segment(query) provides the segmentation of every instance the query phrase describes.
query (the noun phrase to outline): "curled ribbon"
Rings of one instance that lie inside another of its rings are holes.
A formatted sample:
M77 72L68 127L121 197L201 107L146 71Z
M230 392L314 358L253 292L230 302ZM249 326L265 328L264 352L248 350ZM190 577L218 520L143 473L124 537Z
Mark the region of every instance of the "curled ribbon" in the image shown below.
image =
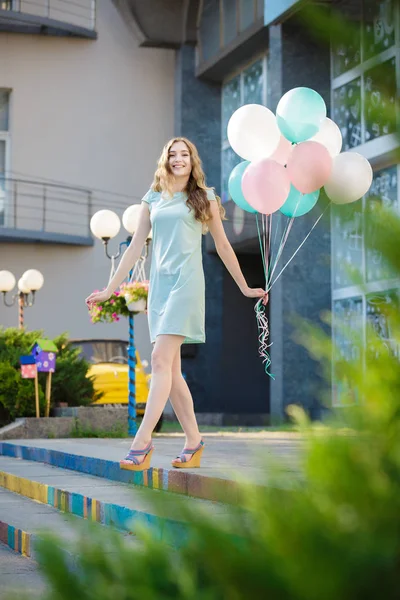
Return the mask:
M263 303L261 298L255 305L256 320L257 319L259 347L259 354L265 367L265 373L273 379L276 379L274 375L270 373L269 369L271 364L271 360L270 355L268 350L273 343L268 343L269 335L269 326L268 319L266 315L266 307Z

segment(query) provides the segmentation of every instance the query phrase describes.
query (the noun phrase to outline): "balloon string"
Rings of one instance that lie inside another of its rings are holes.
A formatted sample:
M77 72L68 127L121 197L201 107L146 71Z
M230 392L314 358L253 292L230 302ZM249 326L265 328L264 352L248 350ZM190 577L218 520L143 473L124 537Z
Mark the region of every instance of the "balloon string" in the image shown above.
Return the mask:
M281 239L277 254L273 267L269 276L268 285L271 281L274 273L277 267L278 262L282 254L288 238L290 232L294 222L294 218L293 217L288 220L288 221Z
M269 371L271 364L271 358L268 350L272 344L268 344L269 332L269 326L268 319L265 314L266 306L262 303L262 299L259 299L256 304L255 308L258 330L259 350L259 354L262 359L264 365L265 373L275 381L275 376Z
M266 269L265 269L268 273L269 265L269 256L267 250L267 222L268 216L264 214L262 219L263 225L263 235L264 255L266 263Z
M272 277L287 240L294 221L293 216L286 225L271 274L267 276L267 271L266 254L268 257L268 263L271 264L271 242L272 216L270 214L268 242L268 254L267 251L266 228L262 220L263 232L263 237L261 236L258 218L256 214L256 220L258 236L264 271L266 279L266 291L269 292L274 284L279 278L290 263L305 243L325 213L331 206L330 202L313 225L309 232L293 254L272 282ZM269 348L273 345L268 343L269 335L269 323L266 314L266 307L260 298L255 305L255 310L258 330L259 354L264 365L265 373L275 381L275 376L270 372L271 360Z
M267 290L269 292L272 287L277 280L293 259L297 254L298 252L305 243L325 213L330 207L331 205L331 201L318 218L314 224L311 229L302 242L281 270L269 286Z
M265 258L260 230L258 218L258 213L256 216L256 220L257 230L260 248L261 255L264 272L264 274L267 282L267 275L265 263Z
M286 238L286 234L288 230L290 223L290 219L286 219L286 224L283 231L280 242L279 241L277 252L274 260L274 264L273 265L271 264L270 272L269 274L268 283L270 282L273 272L280 257L283 250L283 242ZM278 230L278 226L277 225L276 230L277 231Z
M265 233L265 242L267 258L267 267L266 271L268 272L268 279L269 277L270 267L272 258L271 255L272 246L271 248L272 226L272 214L268 215L267 214L266 220L267 218L267 224L268 232ZM267 278L266 280L266 284L265 289L267 289L268 283Z
M274 375L270 373L271 358L268 349L273 344L268 344L269 334L269 326L268 319L266 315L266 307L262 302L262 298L255 304L255 309L258 331L259 355L261 358L264 365L264 369L266 374L273 379L275 379ZM256 220L258 236L266 284L266 290L268 286L268 276L267 274L270 250L270 235L268 241L268 253L267 250L266 229L263 216L262 217L262 234L261 234L257 214ZM269 228L271 232L271 221L269 221Z
M281 256L287 241L290 232L294 222L294 215L286 222L286 227L283 234L278 252L272 271L269 276L269 284L275 271L279 260ZM297 201L295 209L292 213L295 215L298 207L302 198L303 198L304 194L300 194Z

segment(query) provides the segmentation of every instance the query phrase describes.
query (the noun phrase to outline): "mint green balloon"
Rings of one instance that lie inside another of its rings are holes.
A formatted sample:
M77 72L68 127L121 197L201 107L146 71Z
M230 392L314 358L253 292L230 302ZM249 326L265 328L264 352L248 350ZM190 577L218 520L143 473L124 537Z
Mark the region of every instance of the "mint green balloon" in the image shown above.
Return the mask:
M294 143L304 142L314 136L319 130L326 117L327 113L326 105L322 97L315 91L309 88L303 87L299 87L291 90L282 97L277 106L276 115L278 127L285 138Z
M289 196L280 210L283 214L289 217L297 217L302 216L312 210L319 198L320 190L304 195L300 192L292 185L291 186Z
M246 169L250 163L249 161L243 161L234 167L231 173L229 178L228 187L229 193L232 199L239 207L248 212L253 213L259 212L249 204L244 197L242 190L242 178L244 173Z

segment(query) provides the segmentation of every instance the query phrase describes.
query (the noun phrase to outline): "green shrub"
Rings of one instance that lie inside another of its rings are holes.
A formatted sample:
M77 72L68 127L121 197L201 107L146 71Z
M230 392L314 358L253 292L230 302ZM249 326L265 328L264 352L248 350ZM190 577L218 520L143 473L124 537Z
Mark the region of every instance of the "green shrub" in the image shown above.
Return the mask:
M79 348L73 348L68 341L68 336L64 333L53 340L58 349L56 365L56 370L53 376L52 387L54 398L57 402L66 402L70 406L86 406L102 397L102 393L95 392L93 383L94 377L86 377L91 364L80 354Z
M30 332L14 328L7 328L9 329L0 328L0 362L6 362L16 369L19 369L19 362L20 356L30 354L30 349L35 341L35 340L43 336L43 331L34 331Z
M20 367L19 360L22 355L28 355L35 340L44 336L42 331L29 332L13 328L0 329L0 424L4 425L19 417L36 416L34 381L23 379L20 374ZM67 334L63 334L54 340L59 351L56 363L56 370L52 378L52 404L59 402L66 402L71 406L88 405L102 396L94 391L93 378L88 378L87 373L90 366L88 362L79 356L79 350L70 347ZM39 373L39 399L41 411L43 417L45 404L44 395L46 383L46 374Z
M0 362L0 423L6 423L20 416L36 416L34 381L32 380L22 379L20 373L8 363L4 362ZM42 412L44 409L44 396L43 391L39 388L39 401Z

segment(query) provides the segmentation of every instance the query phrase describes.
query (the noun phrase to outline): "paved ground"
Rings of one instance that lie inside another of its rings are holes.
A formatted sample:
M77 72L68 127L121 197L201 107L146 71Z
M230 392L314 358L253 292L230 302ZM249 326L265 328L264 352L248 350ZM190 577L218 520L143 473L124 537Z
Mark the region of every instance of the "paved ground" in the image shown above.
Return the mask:
M114 503L133 510L153 514L159 514L161 506L152 505L149 501L149 491L142 487L109 480L41 463L0 456L0 471L36 482L77 494L94 498L98 501L106 503ZM213 516L222 516L226 511L225 505L201 499L183 496L179 499L184 503L188 503L195 508L212 511ZM163 495L162 506L162 516L180 520L176 507L176 495ZM2 509L4 504L4 493L0 487L0 521L2 517ZM40 504L35 503L36 513L40 514ZM19 523L20 528L24 529L24 523ZM4 521L8 522L5 514Z
M287 432L261 432L257 433L210 433L204 435L206 444L202 469L194 469L192 473L235 480L244 478L261 483L267 480L265 473L269 471L268 464L277 463L291 476L296 477L299 472L303 442L298 434ZM95 488L95 497L104 502L119 502L134 509L149 511L144 490L129 487L122 484L33 462L4 457L0 457L0 468L10 473L82 494ZM31 598L42 598L45 584L39 573L35 562L15 553L0 543L0 599L6 598L5 592L11 589L18 589L29 593ZM24 530L34 531L45 520L48 525L56 523L58 530L65 530L66 539L73 533L68 531L66 516L48 506L39 504L1 489L0 494L0 516L5 522L11 505L17 510L12 513L14 525ZM124 457L131 443L130 439L58 439L38 440L10 440L10 443L50 449L78 455L117 461ZM154 442L156 449L151 466L171 469L170 461L182 450L184 439L180 434L155 435ZM224 514L224 506L186 497L186 501L197 502L206 508L208 504L221 519ZM25 524L29 517L29 527Z
M194 469L192 472L206 476L226 478L235 480L245 478L261 483L269 461L277 462L286 470L295 474L298 470L303 442L298 434L287 432L261 432L252 433L204 434L206 446L203 456L201 469ZM132 440L124 439L92 439L10 440L11 443L51 449L79 455L118 461L125 456ZM171 465L170 461L180 453L185 439L180 434L156 435L154 439L155 450L152 461L152 466L170 469Z
M0 598L7 598L6 594L12 591L22 591L29 597L40 597L41 593L45 590L45 584L38 570L37 564L33 561L18 554L0 542Z

